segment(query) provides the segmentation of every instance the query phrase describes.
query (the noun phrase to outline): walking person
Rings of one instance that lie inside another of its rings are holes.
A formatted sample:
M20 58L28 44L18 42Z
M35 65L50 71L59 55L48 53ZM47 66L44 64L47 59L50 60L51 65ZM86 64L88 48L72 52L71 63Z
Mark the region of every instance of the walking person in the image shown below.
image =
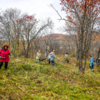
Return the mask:
M50 60L50 61L52 64L53 67L55 64L54 58L55 59L56 57L59 61L59 58L55 56L55 50L52 51L54 52L51 52L48 56Z
M38 63L39 65L42 57L41 55L41 51L40 49L37 53L36 58L38 61Z
M68 54L67 52L65 55L65 62L66 60L68 64L69 63Z
M89 66L92 70L93 73L94 71L94 67L95 63L93 62L95 62L94 58L90 55L90 65Z
M11 54L9 50L7 45L3 45L5 46L0 50L0 57L3 59L0 59L0 70L3 64L4 62L5 64L5 69L7 69L9 60L11 59L9 59L9 55L11 55Z

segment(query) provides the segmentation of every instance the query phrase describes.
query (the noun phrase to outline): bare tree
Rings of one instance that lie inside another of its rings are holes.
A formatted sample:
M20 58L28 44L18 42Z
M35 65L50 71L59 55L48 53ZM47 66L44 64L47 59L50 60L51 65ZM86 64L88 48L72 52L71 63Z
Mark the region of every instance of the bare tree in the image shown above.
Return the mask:
M15 51L17 42L16 41L18 34L16 30L17 29L17 25L16 21L19 17L21 12L19 11L21 10L13 9L8 9L3 12L1 12L0 21L0 29L2 36L3 34L3 39L5 39L6 43L8 41L10 47L10 43L12 45L14 54L15 56Z
M29 52L30 48L30 46L33 40L40 35L43 30L48 27L50 27L51 23L51 21L52 20L48 19L43 23L41 23L43 24L39 26L39 25L41 21L37 21L34 16L33 14L32 19L30 19L30 16L24 16L24 17L20 19L19 24L21 24L21 33L20 31L21 35L21 40L23 45L24 55L26 57L28 57ZM28 20L23 20L26 19Z

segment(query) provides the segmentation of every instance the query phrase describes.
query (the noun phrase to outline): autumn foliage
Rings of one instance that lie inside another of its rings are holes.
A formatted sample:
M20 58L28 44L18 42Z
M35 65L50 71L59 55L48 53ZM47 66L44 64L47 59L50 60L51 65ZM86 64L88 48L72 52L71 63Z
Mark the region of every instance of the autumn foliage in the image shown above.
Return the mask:
M66 18L64 19L66 23L66 32L67 30L70 34L73 33L71 34L76 34L75 39L76 45L77 59L79 63L79 71L84 72L86 64L86 60L88 57L90 51L89 51L92 45L92 43L94 39L95 38L93 34L97 32L97 29L98 23L100 20L100 0L59 0L61 1L60 5L62 6L62 12L63 10L66 14ZM83 64L83 59L85 63ZM82 66L84 65L84 67Z
M22 22L32 21L32 20L36 21L38 20L34 17L36 16L27 16L29 15L25 16L20 19L16 20L17 23Z
M98 17L99 20L100 18L100 16L98 16L100 12L100 0L61 0L60 6L61 4L62 8L62 11L65 11L67 15L66 18L67 16L68 20L74 24L76 24L80 26L82 26L82 23L78 24L80 23L77 23L76 18L76 16L80 19L81 16L90 17L91 15L91 19L95 19L93 18Z

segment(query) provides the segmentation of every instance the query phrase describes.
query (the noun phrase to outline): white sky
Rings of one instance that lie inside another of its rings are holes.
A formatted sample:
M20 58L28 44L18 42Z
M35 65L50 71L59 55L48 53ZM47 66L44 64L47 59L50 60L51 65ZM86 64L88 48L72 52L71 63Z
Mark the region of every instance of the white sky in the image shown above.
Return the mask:
M55 25L54 30L53 32L56 33L65 33L58 28L60 28L64 26L65 25L64 21L60 21L56 19L59 19L59 17L55 11L53 11L55 10L48 5L53 4L56 9L60 12L63 17L65 17L65 13L60 11L62 10L61 9L60 0L0 0L0 11L3 10L7 9L8 8L17 8L23 12L24 13L28 13L29 15L36 14L36 18L43 19L50 17L53 21Z

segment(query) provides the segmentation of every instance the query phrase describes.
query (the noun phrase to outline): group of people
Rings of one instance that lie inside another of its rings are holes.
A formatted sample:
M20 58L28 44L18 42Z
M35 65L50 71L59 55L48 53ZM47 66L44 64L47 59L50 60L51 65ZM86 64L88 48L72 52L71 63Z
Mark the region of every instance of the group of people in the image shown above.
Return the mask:
M48 57L48 61L49 65L51 62L54 67L55 63L54 59L57 58L59 61L59 58L55 56L55 50L54 50L50 53L49 53ZM95 61L92 55L90 55L90 65L89 66L92 71L93 73L94 71L94 69ZM38 63L39 65L42 58L41 52L40 49L37 53L36 59L38 60ZM65 60L68 64L69 63L68 54L67 52L65 55ZM98 59L97 63L100 63L100 57L99 60Z
M7 45L4 45L2 49L0 49L0 70L3 64L4 62L5 64L5 69L7 69L9 60L9 55L11 55L10 50L9 50ZM48 64L50 64L51 63L53 67L55 64L55 58L59 60L59 58L55 56L55 50L51 51L53 52L50 52L47 58L48 58ZM90 70L91 68L94 73L94 68L95 62L94 58L90 55L90 66L89 64ZM42 59L41 51L40 49L37 53L36 58L38 61L38 63L39 65ZM67 52L65 55L65 62L66 60L68 64L69 63L68 54ZM100 66L100 57L99 60L98 59L97 64L99 64Z
M47 58L48 58L48 64L50 64L51 63L54 67L55 64L55 60L54 62L55 58L59 60L59 58L55 56L55 50L51 51L53 52L50 52ZM40 49L37 53L36 58L38 61L38 63L39 65L42 58L41 52ZM66 53L65 55L65 59L68 63L69 62L68 57L68 53Z
M55 56L55 50L54 50L50 53L49 53L48 57L48 61L49 65L51 62L54 67L55 63L54 59L57 58L59 61L59 58ZM41 52L40 49L37 53L36 58L38 61L38 63L39 65L42 58Z
M59 60L59 58L55 56L55 50L51 51L53 52L50 52L47 58L48 58L48 64L50 64L51 63L53 67L55 64L55 60L54 62L55 58ZM42 57L40 49L37 53L36 58L38 60L38 64L40 64L40 62L42 58ZM68 57L68 53L66 53L65 56L65 62L66 60L68 64L69 62Z
M4 62L5 64L5 69L7 69L9 60L10 60L9 57L9 55L11 55L9 48L8 50L8 45L4 45L2 49L0 49L0 70ZM55 50L53 50L48 56L48 61L49 65L51 62L54 67L55 63L54 59L57 58L59 61L59 58L55 56ZM38 60L38 64L40 64L40 62L42 59L41 51L40 49L37 53L36 58ZM68 59L68 55L67 54L69 53L66 53L65 55L66 61Z

